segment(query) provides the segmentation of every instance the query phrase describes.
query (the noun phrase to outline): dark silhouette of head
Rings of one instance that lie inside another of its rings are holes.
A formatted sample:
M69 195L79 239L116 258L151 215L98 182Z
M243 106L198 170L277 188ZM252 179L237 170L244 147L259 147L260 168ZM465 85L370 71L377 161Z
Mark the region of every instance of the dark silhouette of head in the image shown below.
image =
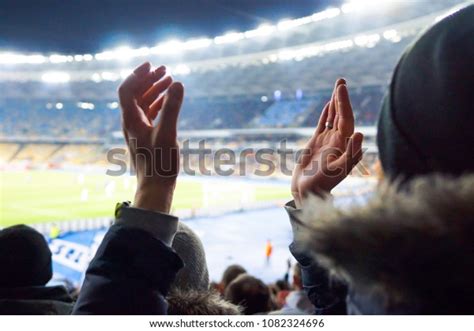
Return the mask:
M242 266L235 264L228 267L227 267L223 274L223 276L221 282L221 288L223 292L231 282L240 275L245 273L247 272Z
M0 277L0 288L26 287L29 286L44 286L52 277L52 254L45 239L39 232L32 228L24 225L11 226L0 231L0 264L1 268Z
M225 299L234 304L242 306L245 315L251 315L270 311L272 307L271 297L269 288L260 280L247 274L241 274L229 284L225 292Z
M471 126L474 121L474 94L472 90L474 83L474 26L473 22L474 12L473 4L445 18L430 28L422 35L406 50L395 69L389 91L384 101L378 124L377 141L380 158L385 176L391 179L398 178L406 181L416 176L437 173L455 176L474 172L474 131Z

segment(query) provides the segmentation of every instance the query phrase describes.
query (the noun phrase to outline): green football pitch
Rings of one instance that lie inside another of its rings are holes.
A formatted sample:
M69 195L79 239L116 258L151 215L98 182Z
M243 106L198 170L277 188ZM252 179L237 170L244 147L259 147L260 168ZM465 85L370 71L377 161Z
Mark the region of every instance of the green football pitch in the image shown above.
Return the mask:
M42 222L61 221L84 218L107 217L112 217L116 202L128 200L133 201L135 182L134 178L128 176L112 177L101 174L84 174L73 172L47 171L2 171L0 181L0 228L15 224L29 224ZM242 205L247 203L285 199L289 197L289 187L285 186L266 184L263 181L256 183L228 178L221 181L200 179L179 179L173 205L173 211L185 209L196 209L216 206L220 207Z

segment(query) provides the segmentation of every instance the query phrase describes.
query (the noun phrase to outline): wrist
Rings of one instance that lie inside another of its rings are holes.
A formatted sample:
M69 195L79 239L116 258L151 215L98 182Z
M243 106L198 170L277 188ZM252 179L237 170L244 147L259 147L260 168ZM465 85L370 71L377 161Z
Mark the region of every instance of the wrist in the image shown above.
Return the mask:
M169 214L171 209L175 186L175 182L171 183L151 183L147 182L147 183L140 184L138 185L133 206L141 209L164 213Z

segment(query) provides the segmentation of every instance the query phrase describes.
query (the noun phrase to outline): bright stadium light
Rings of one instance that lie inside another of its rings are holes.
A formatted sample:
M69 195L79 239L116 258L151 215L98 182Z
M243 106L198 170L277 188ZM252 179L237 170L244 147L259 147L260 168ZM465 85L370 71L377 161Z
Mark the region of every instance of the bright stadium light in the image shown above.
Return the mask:
M377 0L376 2L376 6L374 6L374 1L372 0L351 0L341 6L341 9L343 13L347 13L364 10L372 8L379 9L381 5L382 6L386 6L386 5L400 0Z
M59 110L63 109L63 103L59 102L55 104L55 107L58 111Z
M99 73L95 73L91 76L91 80L95 82L96 83L98 83L102 81L102 78L100 74Z
M187 65L183 64L180 64L176 66L177 67L173 69L175 70L172 70L173 73L179 75L188 75L191 71L191 70Z
M78 102L77 105L78 108L86 110L93 110L95 107L96 106L92 103L86 102Z
M209 47L213 44L219 45L233 43L246 39L271 35L278 31L283 31L319 21L336 17L343 13L347 13L356 10L363 9L373 4L373 0L350 0L339 8L329 8L311 15L294 19L287 19L280 21L277 25L263 24L255 29L242 32L232 32L212 38L197 38L184 41L174 40L160 43L153 47L132 48L124 46L94 54L82 54L70 55L54 54L47 56L39 54L28 55L13 53L0 53L0 64L38 64L48 62L55 64L71 62L79 62L96 60L100 61L113 60L128 60L137 57L147 56L151 54L174 54L186 51ZM376 5L385 4L397 0L379 0Z
M396 43L400 41L401 41L401 37L398 32L397 30L393 29L392 30L388 30L383 33L383 37L387 40L392 41L390 42Z
M302 18L294 19L285 19L280 21L277 25L278 30L286 30L297 27L303 25L313 22L312 16L307 16Z
M107 108L112 109L117 109L119 105L118 102L114 102L116 101L108 103L107 104Z
M74 58L73 56L69 56L57 54L53 54L49 56L49 62L54 63L62 63L71 62L75 59Z
M236 32L229 32L224 35L215 37L214 39L214 43L216 44L220 44L233 43L238 41L244 39L245 36L244 33Z
M205 48L211 45L213 41L212 39L208 38L197 38L199 39L194 39L188 40L183 43L183 49L186 50L192 50L196 49Z
M90 61L94 59L92 58L94 58L92 54L84 54L83 56L83 60L86 61Z
M47 61L47 58L44 56L39 54L25 55L14 53L7 52L5 53L0 53L0 64L39 64L43 63Z
M264 24L263 24L258 27L258 28L244 32L245 37L247 38L251 38L258 37L267 36L273 33L276 29L276 27L272 25Z
M100 75L102 79L102 80L107 81L116 81L120 79L120 75L116 73L112 72L102 72Z
M340 15L341 11L339 8L329 8L321 12L316 13L311 16L313 22L316 22L336 17Z
M46 83L66 83L70 81L70 76L68 73L64 72L45 72L41 77L42 81Z
M145 47L137 49L133 49L127 46L122 46L112 50L103 52L95 54L94 58L101 61L104 60L127 60L133 58L133 57L144 56L148 55L150 53L149 49Z
M354 38L354 42L357 46L362 47L372 48L373 47L380 41L380 35L378 34L371 34L369 35L361 35Z

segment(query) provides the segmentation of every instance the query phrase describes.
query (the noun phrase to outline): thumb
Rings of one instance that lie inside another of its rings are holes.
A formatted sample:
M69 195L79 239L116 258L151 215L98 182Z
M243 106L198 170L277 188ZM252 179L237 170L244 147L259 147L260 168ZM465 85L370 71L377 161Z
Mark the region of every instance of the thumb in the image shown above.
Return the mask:
M171 137L175 137L177 134L177 126L178 118L184 95L184 88L181 82L175 82L169 87L164 100L158 125L158 132Z

